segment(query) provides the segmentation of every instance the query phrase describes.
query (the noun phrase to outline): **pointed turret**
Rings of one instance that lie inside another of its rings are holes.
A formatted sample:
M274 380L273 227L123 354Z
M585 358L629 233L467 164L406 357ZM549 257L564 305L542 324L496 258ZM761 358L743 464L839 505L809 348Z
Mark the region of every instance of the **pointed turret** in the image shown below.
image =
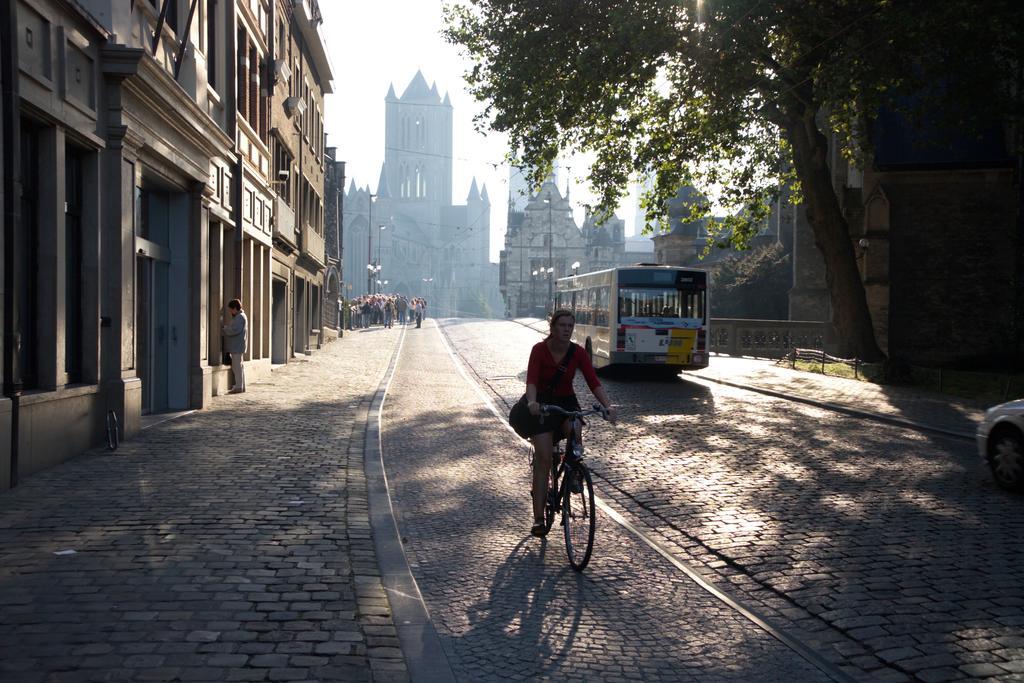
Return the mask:
M479 193L475 176L474 176L472 180L471 187L467 198L467 202L478 201L480 200L480 195Z
M432 83L430 91L433 96L439 100L440 100L440 96L437 88L436 81Z
M452 107L451 101L448 93L446 91L442 104L450 108Z
M397 101L397 97L395 92L393 83L389 84L389 89L385 99L388 101Z
M353 196L358 190L353 177L350 182L350 184L347 195Z
M485 206L490 206L490 202L487 189L485 183L482 188L481 194L480 196L482 201Z
M378 198L389 198L392 196L387 181L386 164L382 164L376 193Z

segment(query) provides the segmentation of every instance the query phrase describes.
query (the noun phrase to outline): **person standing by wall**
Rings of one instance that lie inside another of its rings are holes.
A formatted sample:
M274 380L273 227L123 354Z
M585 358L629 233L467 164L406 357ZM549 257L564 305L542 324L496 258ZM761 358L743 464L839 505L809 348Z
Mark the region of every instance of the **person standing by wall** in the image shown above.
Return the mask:
M232 299L228 304L228 308L231 318L223 327L224 343L224 349L230 355L234 382L228 393L243 393L245 389L245 383L243 358L247 345L247 316L242 309L242 305L239 299Z

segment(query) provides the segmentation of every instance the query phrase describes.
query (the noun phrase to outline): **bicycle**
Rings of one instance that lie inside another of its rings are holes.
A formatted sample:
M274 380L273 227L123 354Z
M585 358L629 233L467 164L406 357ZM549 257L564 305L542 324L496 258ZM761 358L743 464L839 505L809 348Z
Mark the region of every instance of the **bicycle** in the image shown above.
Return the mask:
M592 553L596 524L593 483L589 470L583 461L584 453L583 445L577 441L576 434L582 430L582 418L591 415L607 416L606 410L596 403L591 410L567 411L558 406L542 404L540 408L542 416L553 415L572 419L572 428L563 449L559 451L559 443L555 444L548 480L548 495L544 511L545 534L552 528L556 514L561 514L566 550L570 565L576 572L582 572L588 564Z

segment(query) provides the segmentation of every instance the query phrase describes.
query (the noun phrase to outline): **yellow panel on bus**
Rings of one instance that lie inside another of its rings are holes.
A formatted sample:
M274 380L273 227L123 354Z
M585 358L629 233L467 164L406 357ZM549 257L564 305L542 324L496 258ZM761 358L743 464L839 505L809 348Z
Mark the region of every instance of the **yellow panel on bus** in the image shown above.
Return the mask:
M690 357L696 341L696 335L697 331L693 329L672 329L670 332L670 341L666 359L667 363L672 364L686 364L690 362Z

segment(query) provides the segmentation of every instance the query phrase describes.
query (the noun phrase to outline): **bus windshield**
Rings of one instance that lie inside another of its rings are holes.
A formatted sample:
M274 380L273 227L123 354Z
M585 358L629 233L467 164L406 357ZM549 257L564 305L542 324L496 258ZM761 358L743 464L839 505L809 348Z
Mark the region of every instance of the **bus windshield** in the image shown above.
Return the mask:
M703 291L692 291L664 288L634 287L620 287L618 300L619 322L626 325L642 325L659 324L675 326L698 326L703 324L705 316Z

